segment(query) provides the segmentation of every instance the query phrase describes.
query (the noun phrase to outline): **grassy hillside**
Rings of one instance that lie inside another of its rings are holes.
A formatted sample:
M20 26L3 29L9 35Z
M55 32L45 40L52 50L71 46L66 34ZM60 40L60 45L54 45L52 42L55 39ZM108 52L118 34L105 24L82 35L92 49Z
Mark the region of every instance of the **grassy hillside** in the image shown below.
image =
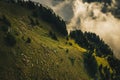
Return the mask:
M39 18L39 19L32 16L33 13L32 10L22 7L16 4L11 3L7 3L3 1L0 1L0 80L92 80L91 76L88 73L85 67L84 54L88 52L88 50L84 49L74 42L74 40L70 39L66 39L67 37L62 35L57 31L53 29L52 25ZM97 61L98 66L103 65L103 67L107 66L107 67L111 68L110 67L106 59L93 55ZM57 40L49 33L52 32L57 38ZM96 76L100 79L100 75L98 70ZM32 24L33 20L37 24L33 25ZM111 72L112 74L112 69Z
M0 17L2 18L3 15L10 21L11 25L11 27L9 27L8 31L5 32L2 28L2 26L7 25L2 21L0 21L0 28L1 26L0 33L0 80L81 80L79 79L85 80L89 80L90 77L87 74L84 68L83 62L82 53L86 51L85 49L81 48L76 44L75 44L73 40L69 40L67 41L65 37L61 36L61 35L54 31L52 32L55 32L59 41L57 41L51 38L50 34L49 36L49 31L53 31L52 30L51 26L47 23L41 20L39 20L39 25L33 26L31 26L30 21L28 16L31 16L31 11L27 9L21 7L11 3L5 3L1 1L0 2ZM16 41L15 45L10 46L10 45L7 44L5 38L8 34L10 34L14 37ZM71 43L72 45L69 44Z

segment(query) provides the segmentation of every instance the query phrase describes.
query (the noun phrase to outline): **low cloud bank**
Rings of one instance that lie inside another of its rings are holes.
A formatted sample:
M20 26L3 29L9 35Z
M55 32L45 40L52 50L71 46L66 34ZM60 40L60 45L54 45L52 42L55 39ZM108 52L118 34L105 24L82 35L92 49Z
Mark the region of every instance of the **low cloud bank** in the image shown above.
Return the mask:
M120 1L118 0L113 0L111 6L107 5L102 4L104 3L99 3L95 2L91 3L83 2L83 0L52 0L35 0L33 1L37 1L50 7L66 21L70 23L67 24L68 27L67 28L70 33L71 30L80 29L83 31L88 31L93 32L100 36L113 50L115 54L116 57L120 59L120 44L119 46L120 40L120 19L115 18L111 12L108 10L116 9L116 7L119 7Z

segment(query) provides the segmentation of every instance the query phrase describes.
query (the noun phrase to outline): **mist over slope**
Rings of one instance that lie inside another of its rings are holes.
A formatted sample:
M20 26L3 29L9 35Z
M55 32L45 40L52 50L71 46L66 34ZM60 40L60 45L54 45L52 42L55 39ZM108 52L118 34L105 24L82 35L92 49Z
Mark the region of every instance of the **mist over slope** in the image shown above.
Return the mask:
M65 20L68 22L68 31L70 31L76 29L81 29L83 31L88 31L93 32L100 36L113 50L115 54L119 59L120 57L120 45L117 44L120 43L120 31L119 33L120 27L119 28L120 23L120 20L114 16L119 16L119 9L118 11L120 1L118 0L113 0L111 4L112 5L105 4L101 2L102 3L97 2L93 2L89 3L85 2L85 0L45 0L47 1L41 0L34 0L32 1L37 1L50 7Z

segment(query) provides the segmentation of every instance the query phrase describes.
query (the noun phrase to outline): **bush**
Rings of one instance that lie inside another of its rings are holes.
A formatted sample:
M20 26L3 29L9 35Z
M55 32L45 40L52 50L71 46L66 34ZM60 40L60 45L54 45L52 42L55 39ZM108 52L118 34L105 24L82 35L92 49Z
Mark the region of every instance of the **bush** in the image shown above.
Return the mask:
M73 45L70 41L69 44L71 47Z
M11 23L10 22L5 15L2 16L2 20L7 26L11 26Z
M69 39L68 35L66 38L67 42Z
M1 19L0 17L0 22L2 22L2 24L0 28L2 31L7 32L10 27L11 27L11 23L10 22L5 15L2 15Z
M28 17L30 21L30 25L33 26L37 25L36 24L34 20L34 19L29 16Z
M57 40L58 40L56 34L51 31L50 30L49 35L50 35L52 39Z
M70 50L66 49L66 53L70 52L68 51Z
M75 58L71 57L69 57L69 59L72 65L74 65L75 61Z
M38 19L35 20L37 26L38 25L40 24Z
M15 36L10 33L8 33L5 38L6 45L10 46L14 46L16 44L16 40Z
M5 26L1 26L1 30L5 32L7 32L9 28L7 25L3 25Z
M31 39L28 37L26 41L26 43L31 43Z

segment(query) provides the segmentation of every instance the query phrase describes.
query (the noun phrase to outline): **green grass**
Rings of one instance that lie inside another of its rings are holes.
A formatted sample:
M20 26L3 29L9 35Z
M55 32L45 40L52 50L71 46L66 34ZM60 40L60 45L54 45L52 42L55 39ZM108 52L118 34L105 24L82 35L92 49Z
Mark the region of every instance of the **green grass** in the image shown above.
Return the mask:
M40 23L41 24L33 27L30 26L30 22L28 16L31 16L31 11L28 10L16 5L12 4L5 3L0 1L0 4L1 16L4 14L10 21L12 25L10 33L12 33L15 37L17 42L15 46L11 47L5 45L4 36L6 36L6 33L0 30L0 55L0 80L42 80L46 79L65 80L78 80L80 79L85 80L89 80L90 77L87 74L84 68L83 63L82 53L85 52L85 49L81 48L71 40L68 41L62 36L58 33L53 30L49 24L41 20L39 20ZM52 39L49 35L49 31L51 30L55 32L57 36L59 41L56 41ZM31 39L31 43L26 43L26 41L28 37ZM73 66L69 58L74 58L74 64ZM70 42L74 45L70 46L69 44L66 44L66 42ZM67 54L66 51L68 48L69 52Z
M31 11L14 4L10 4L0 1L0 11L1 9L0 16L1 16L4 14L10 21L12 25L12 26L10 29L10 33L12 33L15 37L17 42L15 46L11 47L5 45L4 37L6 36L6 33L1 30L0 31L0 80L51 80L49 79L58 80L91 80L90 76L87 73L85 68L84 67L83 52L84 54L87 50L83 48L82 48L75 43L74 40L70 39L67 42L66 37L62 36L57 32L51 28L50 24L47 23L39 19L39 23L41 24L31 27L30 25L30 21L28 17L29 16L31 16ZM53 40L49 35L49 31L51 31L55 32L59 41ZM104 59L96 57L96 59L98 62L98 64L108 65L107 61ZM31 39L31 43L26 43L27 38L29 38ZM71 43L72 45L68 44ZM65 51L68 50L68 52ZM1 25L1 21L0 23Z

